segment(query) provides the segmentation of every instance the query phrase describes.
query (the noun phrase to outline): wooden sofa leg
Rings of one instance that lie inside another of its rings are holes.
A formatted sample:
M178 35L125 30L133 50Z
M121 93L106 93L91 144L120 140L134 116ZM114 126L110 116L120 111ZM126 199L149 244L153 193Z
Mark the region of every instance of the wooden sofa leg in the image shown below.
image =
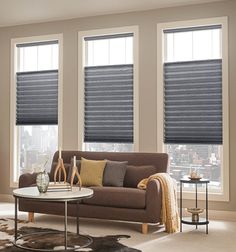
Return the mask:
M30 222L34 222L34 212L28 212L28 221Z
M148 232L148 224L146 223L142 223L142 234L147 234Z

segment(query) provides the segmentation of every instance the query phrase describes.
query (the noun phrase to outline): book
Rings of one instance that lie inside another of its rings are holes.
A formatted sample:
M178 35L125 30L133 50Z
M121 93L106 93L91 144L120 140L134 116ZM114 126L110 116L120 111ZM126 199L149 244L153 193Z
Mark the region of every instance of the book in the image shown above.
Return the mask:
M56 182L57 183L53 182L50 182L47 190L48 192L57 191L68 191L72 190L72 188L70 184L68 183L60 182L62 183Z
M55 188L56 187L61 188L66 187L70 187L70 184L68 183L60 182L62 183L56 182L57 183L53 182L49 182L49 187Z
M73 189L71 188L49 188L48 187L47 192L57 192L70 191Z

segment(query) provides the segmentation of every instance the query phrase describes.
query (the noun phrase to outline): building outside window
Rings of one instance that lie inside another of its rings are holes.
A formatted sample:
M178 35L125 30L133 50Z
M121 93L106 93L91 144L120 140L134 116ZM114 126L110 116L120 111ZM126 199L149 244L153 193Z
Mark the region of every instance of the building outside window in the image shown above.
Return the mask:
M168 26L162 30L164 44L163 51L163 61L162 65L163 69L163 121L162 132L163 150L169 154L169 167L171 176L178 181L183 177L187 178L192 171L196 170L200 176L207 178L211 181L209 187L211 193L222 194L224 193L226 177L228 167L225 166L228 154L224 152L224 143L227 150L227 136L228 132L227 127L227 116L228 108L225 101L227 89L223 83L226 69L223 63L223 49L222 24L204 24L204 22L197 26L197 20L194 25L188 24L184 26L183 22L175 27ZM193 189L191 185L185 185L185 190L190 191Z
M85 50L85 62L83 70L84 78L84 107L83 150L90 151L118 151L125 152L134 150L135 120L134 116L135 112L134 105L135 101L134 74L134 33L124 33L110 34L106 35L84 36L83 38Z
M47 170L50 170L52 159L55 152L58 148L58 76L59 54L59 47L58 40L36 41L27 42L21 41L17 44L17 38L14 42L14 58L15 62L14 75L14 90L15 104L12 110L13 131L12 138L13 147L12 164L13 168L12 183L17 183L19 176L24 173L28 173L37 172L43 169L44 165Z

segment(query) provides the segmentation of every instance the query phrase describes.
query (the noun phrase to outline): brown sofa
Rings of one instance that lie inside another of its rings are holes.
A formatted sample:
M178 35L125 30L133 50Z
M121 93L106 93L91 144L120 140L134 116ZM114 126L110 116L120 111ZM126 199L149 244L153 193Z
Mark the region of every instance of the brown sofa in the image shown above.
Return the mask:
M168 155L164 153L136 153L100 152L65 151L64 151L62 151L62 157L67 168L71 162L71 158L75 155L79 160L82 156L87 159L100 160L106 159L114 161L128 161L128 164L124 180L124 187L91 187L94 191L94 196L89 199L83 200L79 206L79 213L80 217L127 221L140 222L142 223L142 232L146 233L148 229L148 223L156 223L160 222L161 202L161 190L159 182L156 180L151 181L148 185L146 190L137 189L137 184L140 180L158 172L167 172ZM19 210L29 212L29 219L33 222L33 213L41 213L63 215L64 213L64 207L63 203L55 202L41 202L21 199L19 203ZM27 187L35 184L37 174L24 174L20 176L19 183L19 187ZM68 215L72 216L76 216L76 208L75 204L71 203L68 206ZM52 169L58 159L58 152L56 152L53 158ZM50 180L53 180L52 171L50 175Z

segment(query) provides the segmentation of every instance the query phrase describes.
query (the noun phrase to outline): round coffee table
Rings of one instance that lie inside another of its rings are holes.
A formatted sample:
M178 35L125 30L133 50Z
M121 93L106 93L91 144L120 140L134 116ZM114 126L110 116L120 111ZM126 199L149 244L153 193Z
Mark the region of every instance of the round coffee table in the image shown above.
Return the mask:
M68 202L75 201L77 207L76 211L77 215L77 236L80 236L84 238L87 238L87 242L79 247L85 247L89 246L92 242L91 237L79 234L79 214L78 207L80 200L87 198L91 198L93 195L93 190L88 188L81 188L81 190L77 187L73 187L71 191L53 192L39 193L37 187L24 187L26 188L21 188L13 190L13 195L15 198L15 238L13 243L16 247L27 250L36 251L56 251L52 249L46 249L30 248L16 242L20 239L29 237L35 235L37 236L39 233L30 234L18 236L17 226L18 204L18 199L21 198L39 201L56 202L64 202L64 248L60 251L71 250L75 250L75 248L68 248L67 239L67 208ZM47 232L47 234L51 232Z

